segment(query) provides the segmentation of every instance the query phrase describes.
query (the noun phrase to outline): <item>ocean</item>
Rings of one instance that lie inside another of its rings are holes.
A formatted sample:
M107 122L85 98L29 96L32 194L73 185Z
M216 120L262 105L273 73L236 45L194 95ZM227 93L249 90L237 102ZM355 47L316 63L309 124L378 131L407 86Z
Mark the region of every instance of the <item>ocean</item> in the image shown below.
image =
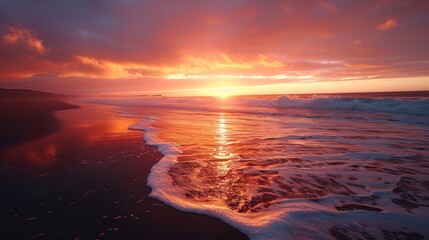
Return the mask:
M85 99L86 102L114 105L119 117L128 117L140 119L128 129L143 131L143 140L149 145L155 146L164 157L152 168L147 184L153 189L150 196L183 211L203 214L215 217L238 229L252 239L421 239L429 237L429 144L429 92L407 92L403 93L375 93L310 95L236 96L227 98L203 97L121 96Z

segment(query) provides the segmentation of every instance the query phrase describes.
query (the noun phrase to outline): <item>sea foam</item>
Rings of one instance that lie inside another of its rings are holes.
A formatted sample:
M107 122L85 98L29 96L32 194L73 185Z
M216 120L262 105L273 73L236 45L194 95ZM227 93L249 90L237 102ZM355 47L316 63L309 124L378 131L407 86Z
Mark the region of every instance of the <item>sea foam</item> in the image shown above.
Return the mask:
M428 127L424 124L428 110L428 99L380 99L332 97L292 98L284 96L273 98L233 98L226 100L211 98L119 98L99 99L94 102L121 106L118 110L122 116L143 119L129 128L144 131L143 139L149 145L157 147L163 158L152 167L147 183L152 189L150 196L183 211L203 214L215 217L238 229L252 239L330 239L344 235L353 239L397 237L407 238L429 236L428 221L429 190L426 186L429 150ZM284 114L277 109L292 109ZM336 109L350 111L335 113Z
M376 213L363 211L339 212L334 210L330 207L342 201L351 201L334 194L320 198L317 203L309 199L292 199L280 201L277 206L272 206L269 212L264 212L248 214L238 214L230 208L196 202L188 201L180 190L172 188L168 170L177 162L177 158L182 152L176 143L167 143L158 138L156 134L157 130L150 126L156 118L148 118L130 127L131 129L144 131L144 139L147 144L156 147L164 156L152 169L148 179L148 184L152 189L150 196L182 211L202 214L218 218L238 229L252 239L332 239L331 232L336 231L347 233L350 238L361 238L369 236L380 236L380 232L369 227L368 229L362 228L362 223L372 226L381 226L392 231L396 229L410 230L403 227L401 223L405 222L413 226L413 230L427 235L426 225L428 222L425 213L414 216L399 212ZM327 160L348 159L388 159L392 157L379 153L349 153L336 155L313 156L313 158ZM382 205L387 209L396 207L389 199L395 197L391 189L384 191L371 191L355 197L362 198L380 198L378 205Z

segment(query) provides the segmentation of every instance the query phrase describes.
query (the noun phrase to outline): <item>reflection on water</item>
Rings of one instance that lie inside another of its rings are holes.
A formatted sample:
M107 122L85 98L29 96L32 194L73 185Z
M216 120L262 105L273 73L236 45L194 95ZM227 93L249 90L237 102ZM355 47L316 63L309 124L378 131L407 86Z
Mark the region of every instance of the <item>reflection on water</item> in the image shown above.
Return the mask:
M58 118L60 123L67 126L67 128L61 127L60 130L42 138L7 148L1 154L7 156L5 160L16 161L22 162L24 159L27 164L43 166L54 164L58 157L59 147L64 146L70 146L83 142L86 144L96 144L106 142L112 139L116 140L129 138L129 132L128 127L136 121L136 119L128 118L119 118L107 112L111 108L100 106L84 105L79 109L74 109L55 112L55 116Z
M164 143L177 143L182 153L177 156L177 161L166 171L171 178L172 198L181 198L181 204L196 204L203 208L224 209L230 218L250 224L270 221L291 211L296 212L311 210L321 212L348 212L352 211L389 212L401 216L407 213L422 213L429 205L429 190L425 182L429 175L427 160L429 141L427 137L428 126L411 123L420 121L418 116L410 116L410 123L401 122L404 116L394 114L336 110L286 109L271 109L259 114L237 111L203 112L192 110L165 109L162 113L145 109L140 110L142 115L159 117L153 125L157 130L157 135ZM168 189L165 185L162 190Z
M57 146L53 144L48 144L50 145L42 145L38 148L37 149L33 149L25 153L26 155L25 159L29 162L36 165L49 164L53 162L57 156L58 151Z
M273 231L293 232L298 230L297 236L303 232L313 231L309 236L314 237L315 231L338 236L342 234L356 238L368 238L364 233L371 232L376 240L382 236L410 234L428 221L421 220L427 216L429 193L428 183L429 171L428 159L429 151L428 126L419 122L424 122L421 117L369 112L330 110L280 109L268 108L256 113L232 109L219 111L210 111L148 108L133 110L142 116L156 116L157 120L153 124L157 137L165 143L177 143L182 153L166 168L161 177L168 180L168 185L156 186L165 193L163 200L174 199L178 205L184 208L191 206L202 212L212 213L211 209L222 209L221 217L240 226L265 226L273 222L284 225L270 225ZM112 139L125 145L129 135L128 127L137 120L128 118L116 118L100 107L94 108L89 107L79 110L81 115L73 114L74 110L58 112L57 116L67 123L67 128L42 139L9 149L17 159L25 159L32 164L49 165L62 158L61 154L85 156L85 150L74 146L94 146L102 152L110 151L112 156L120 156L123 152L116 152L115 144L104 145ZM67 156L83 164L93 161L105 161L93 154L91 159L78 159ZM60 151L61 146L69 146L69 152ZM404 229L398 234L395 229ZM406 217L406 221L395 221ZM389 226L387 230L380 226Z
M214 156L214 158L218 160L216 168L217 167L219 174L220 175L224 176L228 171L231 167L232 159L235 155L231 152L231 150L228 146L228 129L227 131L225 120L224 113L221 113L219 117L219 121L218 126L216 140L217 138L217 144Z
M145 186L151 165L160 157L153 148L145 147L138 132L128 130L128 126L138 120L127 118L118 118L115 113L108 112L112 107L84 105L79 109L56 112L61 125L57 132L34 141L6 148L0 150L0 187L1 191L0 206L0 239L106 239L170 239L173 233L161 233L166 229L177 229L177 219L182 219L180 214L148 198L149 191ZM185 230L174 231L174 235L182 239L190 234ZM160 211L163 213L148 214L149 210L153 212ZM141 232L142 227L147 229Z

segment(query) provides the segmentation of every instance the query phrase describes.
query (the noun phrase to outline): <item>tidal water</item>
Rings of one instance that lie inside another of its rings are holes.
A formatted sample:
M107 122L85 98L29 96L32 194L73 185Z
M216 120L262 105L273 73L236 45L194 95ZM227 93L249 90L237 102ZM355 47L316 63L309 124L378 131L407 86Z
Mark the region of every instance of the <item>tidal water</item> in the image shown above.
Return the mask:
M408 94L383 95L285 96L233 97L228 99L204 98L125 97L94 99L88 101L118 106L116 110L120 117L131 117L141 119L129 128L143 131L143 138L146 143L157 147L165 157L152 168L147 184L152 188L151 196L181 210L209 215L220 219L237 228L252 239L356 239L421 239L429 237L429 127L429 100L425 94Z

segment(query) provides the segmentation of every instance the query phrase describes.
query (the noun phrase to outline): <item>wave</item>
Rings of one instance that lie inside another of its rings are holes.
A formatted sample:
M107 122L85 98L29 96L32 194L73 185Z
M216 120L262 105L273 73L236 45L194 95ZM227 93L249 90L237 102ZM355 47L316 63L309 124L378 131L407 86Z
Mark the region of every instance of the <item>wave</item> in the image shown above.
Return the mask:
M180 188L172 187L171 179L167 177L172 166L177 162L177 158L182 152L179 145L173 142L169 142L159 138L158 129L152 126L158 119L154 117L146 117L141 121L129 127L128 129L144 131L143 137L146 144L157 147L159 152L163 154L163 158L152 167L148 180L148 184L152 189L150 197L157 199L181 211L203 214L217 218L236 228L253 240L276 239L333 239L332 235L341 234L356 238L379 237L388 234L413 234L408 232L415 231L429 236L426 226L428 222L424 214L411 215L403 211L397 211L394 204L390 199L397 197L393 191L393 185L385 189L370 190L366 189L360 194L350 197L337 194L331 194L315 199L294 198L286 199L270 207L269 212L263 211L250 214L239 214L226 207L191 201L183 197L183 193ZM347 159L363 162L376 159L383 160L393 159L397 156L382 153L366 152L351 152L342 154L311 155L311 159L303 156L304 161ZM364 211L365 209L352 209L352 211L337 211L332 206L361 206L371 209L382 208L388 210L383 212L373 211ZM357 198L363 205L355 204L350 198ZM398 184L403 176L393 176ZM404 222L408 226L413 226L408 229L403 229ZM329 136L315 137L321 139L329 139ZM299 139L296 135L287 139ZM383 228L374 229L374 226L383 226ZM377 199L378 204L374 203L371 199ZM372 203L367 206L365 201ZM402 232L396 231L403 228ZM400 158L409 157L405 155Z
M419 115L429 115L429 98L408 99L394 98L362 98L338 97L314 96L310 98L294 98L286 95L278 97L232 97L228 100L211 97L131 97L86 99L87 102L100 103L110 105L130 107L155 107L210 111L225 110L232 106L278 108L326 109L354 110L380 112L384 112Z
M367 111L386 112L424 115L429 114L429 98L413 99L376 98L359 98L337 97L321 97L317 96L309 98L292 98L288 96L282 96L274 99L245 98L241 100L243 105L256 106L266 106L286 108L326 109L358 110Z

